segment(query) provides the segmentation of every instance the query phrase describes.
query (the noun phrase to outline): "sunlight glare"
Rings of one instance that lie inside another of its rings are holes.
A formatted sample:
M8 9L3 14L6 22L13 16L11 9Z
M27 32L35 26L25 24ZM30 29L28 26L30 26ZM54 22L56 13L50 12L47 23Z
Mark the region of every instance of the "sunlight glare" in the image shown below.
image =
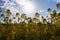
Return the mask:
M35 7L33 3L32 3L28 0L16 0L17 3L22 6L23 11L25 12L29 12L29 13L34 11Z

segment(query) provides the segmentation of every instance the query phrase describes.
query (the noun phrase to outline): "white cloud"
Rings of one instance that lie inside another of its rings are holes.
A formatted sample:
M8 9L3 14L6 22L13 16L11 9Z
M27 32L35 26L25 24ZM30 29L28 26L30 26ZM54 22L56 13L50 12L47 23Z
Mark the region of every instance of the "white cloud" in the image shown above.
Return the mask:
M20 8L23 10L21 10L22 12L20 13L24 13L28 15L26 16L33 17L34 13L35 7L32 1L31 3L30 0L16 0L15 2L21 6ZM19 11L18 9L17 11ZM19 7L18 6L18 8L19 8ZM12 9L12 11L13 11L13 10Z
M60 0L55 0L53 1L60 2Z
M4 8L9 9L10 9L12 13L20 12L19 11L19 10L12 5L16 5L15 4L14 2L10 2L9 0L3 0L5 1Z
M34 12L33 11L34 11L34 8L35 6L33 5L33 2L30 2L29 0L15 0L16 1L12 0L13 2L10 2L9 0L4 0L5 2L4 6L6 9L10 9L12 13L14 15L16 12L19 12L20 13L20 11L23 11L21 13L26 13L27 14L27 16L33 16L34 15ZM20 5L20 6L17 6L15 7L13 5L15 5L14 1L15 2ZM22 10L18 8L22 8ZM20 6L21 6L21 7Z
M47 0L50 1L54 1L58 3L60 2L60 0Z
M40 10L40 12L45 12L47 10Z
M33 3L28 0L16 0L17 3L21 6L23 7L21 7L23 11L29 13L34 11L35 7Z

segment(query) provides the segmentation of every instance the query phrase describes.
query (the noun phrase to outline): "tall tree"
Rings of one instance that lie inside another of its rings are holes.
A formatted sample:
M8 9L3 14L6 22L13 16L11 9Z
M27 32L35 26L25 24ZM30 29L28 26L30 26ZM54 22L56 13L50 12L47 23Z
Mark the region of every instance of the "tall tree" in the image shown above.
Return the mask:
M16 23L16 17L13 17L14 23Z
M59 3L57 4L56 5L57 9L60 9L60 3Z
M13 23L12 22L11 18L10 20L9 18L9 24Z
M2 12L1 6L0 8L0 12Z
M46 23L46 19L42 16L42 23L45 24Z
M33 22L36 23L36 18L33 18Z
M17 18L18 24L19 22L21 18L20 19L20 14L18 13L16 13L16 16L18 19Z
M16 17L20 15L19 13L16 13Z
M40 16L40 15L37 11L35 14L35 18L39 18Z
M50 16L54 16L50 18L52 18L52 22L55 23L56 22L57 14L56 10L53 10L53 14Z
M48 8L47 11L48 12L51 14L52 10L51 8Z
M40 22L40 20L35 18L33 18L33 22L36 24Z
M3 15L2 13L0 16L0 22L3 21L3 20L5 17L4 13Z
M51 18L52 11L52 10L53 9L49 8L48 7L47 12L51 13L50 14L50 15ZM51 25L52 23L52 19L50 18L51 20Z
M3 14L1 14L1 17L5 17L5 15Z
M57 12L55 11L57 10L53 10L54 17L56 17Z
M22 18L18 18L18 22L20 23L20 19Z
M25 22L26 14L21 14L21 20L24 20Z
M7 17L5 17L4 20L5 23L8 24L9 18Z
M28 22L29 24L33 22L31 17L28 17Z
M12 12L8 9L7 8L6 15L8 17L9 17L11 13Z
M50 19L47 15L46 17L46 21L49 22L50 20Z

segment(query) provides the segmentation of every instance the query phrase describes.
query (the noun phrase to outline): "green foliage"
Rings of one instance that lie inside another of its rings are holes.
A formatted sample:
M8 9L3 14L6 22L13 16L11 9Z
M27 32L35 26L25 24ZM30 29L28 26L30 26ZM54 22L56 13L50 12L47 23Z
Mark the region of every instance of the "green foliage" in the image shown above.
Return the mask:
M50 28L51 27L51 25L49 27L48 24L31 24L30 25L23 22L23 23L20 23L20 24L0 24L0 38L1 40L49 40L53 38L53 36L59 36L60 35L60 27L59 28L57 26L52 26L53 28ZM39 25L41 25L39 26ZM54 28L55 27L55 28Z

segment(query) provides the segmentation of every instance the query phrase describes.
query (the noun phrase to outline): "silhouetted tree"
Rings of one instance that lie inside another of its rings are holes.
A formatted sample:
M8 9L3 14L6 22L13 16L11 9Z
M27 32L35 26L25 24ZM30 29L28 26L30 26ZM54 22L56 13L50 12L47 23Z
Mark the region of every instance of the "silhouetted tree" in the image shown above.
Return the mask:
M0 6L0 12L2 12L2 8Z
M9 21L9 19L10 18L6 17L5 16L4 21L7 25Z
M35 14L35 18L39 18L40 16L40 15L37 11Z
M16 16L20 15L18 14L20 13L16 13Z
M12 12L8 9L7 8L6 15L8 17L9 17L11 13Z
M21 14L21 20L24 20L25 23L25 20L26 14Z
M60 9L60 3L59 3L57 4L56 5L57 9Z

